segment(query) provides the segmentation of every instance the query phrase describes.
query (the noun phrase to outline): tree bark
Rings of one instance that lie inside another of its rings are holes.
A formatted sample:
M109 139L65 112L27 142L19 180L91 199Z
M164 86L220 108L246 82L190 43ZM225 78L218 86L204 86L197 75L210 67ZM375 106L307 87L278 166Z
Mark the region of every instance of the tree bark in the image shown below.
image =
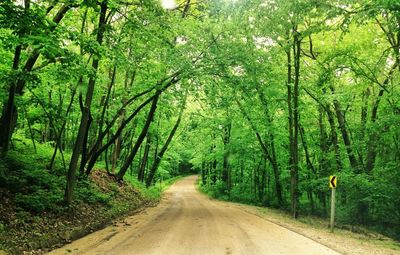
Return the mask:
M304 129L300 124L299 128L301 140L303 147L306 159L306 163L308 168L310 169L313 174L316 174L316 171L312 163L309 152L307 142L305 135L305 133Z
M2 134L0 137L0 147L2 151L3 157L7 152L9 148L9 143L15 128L17 122L18 114L17 108L15 104L15 97L21 95L22 95L23 91L26 81L21 77L16 80L17 81L11 83L9 90L7 101L3 103L2 115L0 119L0 134ZM62 6L56 15L53 19L54 26L51 27L49 31L50 33L54 31L56 27L61 21L65 15L72 6L72 4L67 4ZM38 49L31 54L22 70L25 73L29 73L32 69L38 58L40 54ZM18 45L15 51L13 65L13 70L18 70L19 66L20 58L21 54L22 46ZM29 4L27 4L26 8L29 8Z
M382 88L379 92L378 96L375 101L372 108L371 113L371 123L375 123L378 117L378 110L380 102L383 96L387 86L389 84L390 80L393 76L395 69L399 66L399 62L398 55L397 56L396 61L391 68L388 74L382 84ZM378 132L374 131L373 130L369 137L367 149L367 153L366 172L369 173L373 170L377 153L377 148Z
M157 91L156 94L153 99L152 102L151 108L148 115L144 126L132 150L120 170L116 176L116 180L121 181L122 180L128 168L137 154L139 148L147 134L149 128L154 116L157 106L157 104L161 91Z
M102 139L100 139L106 114L107 109L111 95L112 89L115 83L116 79L117 66L115 63L113 69L110 73L110 82L107 89L107 94L101 104L102 108L102 110L101 115L96 127L98 131L94 133L98 133L98 137L96 140L95 144L93 145L93 149L89 150L89 153L82 153L82 157L81 162L80 171L82 174L84 173L86 164L90 159L93 155L93 153L99 149L100 146L101 148ZM85 141L82 148L82 151L85 152L88 150L88 145L87 141ZM88 132L89 131L89 127L88 126L87 131ZM100 140L100 143L96 142Z
M298 186L299 176L298 172L299 166L299 153L298 148L299 126L299 92L300 70L300 63L301 41L295 27L293 48L294 56L294 64L295 70L294 77L293 100L293 124L292 128L293 136L291 144L292 163L291 172L291 187L292 209L292 216L297 219L298 216L298 209L299 191Z
M335 123L334 114L330 108L330 107L328 104L325 108L328 117L328 121L330 126L330 137L331 143L334 149L336 162L337 167L337 171L341 171L343 167L341 159L339 143L338 142L338 136L336 131L336 127Z
M319 146L321 153L320 152L319 163L319 173L322 175L327 175L329 166L329 162L327 157L329 150L328 137L324 121L324 116L325 114L324 107L320 105L319 108L319 117L318 121L319 125Z
M95 75L90 77L87 90L85 104L83 108L82 107L82 112L80 124L70 163L67 175L67 182L64 197L65 203L70 204L71 203L75 181L75 177L77 169L78 162L84 142L87 131L89 129L90 111L94 90L96 79ZM102 45L105 29L106 21L107 5L107 1L103 1L100 5L100 12L99 21L96 41L101 45ZM92 67L96 75L99 65L100 57L94 56Z
M144 182L145 172L146 167L148 162L148 157L151 145L151 137L150 133L147 133L145 149L143 157L141 162L140 167L138 174L138 180L142 182Z
M122 132L129 122L143 109L146 105L154 100L155 96L152 96L140 105L128 118L123 121L114 135L110 138L109 138L107 143L105 144L95 152L94 153L89 162L86 171L86 175L89 175L96 161L104 151L114 143L120 136ZM109 135L109 132L105 133Z
M176 122L167 139L165 143L157 155L157 156L154 161L151 168L150 167L149 173L146 180L146 187L149 187L152 183L156 172L159 165L173 138L180 124L183 112L184 106L184 104L179 115L179 116Z
M273 132L269 131L269 139L270 157L266 158L269 159L270 163L272 166L274 174L275 184L275 188L279 206L283 205L282 186L280 179L280 170L277 161L276 149L275 144L275 138ZM266 97L262 90L259 88L257 88L258 93L260 98L260 100L264 107L264 111L267 122L269 129L271 129L273 124L273 120L270 114Z
M345 118L344 113L338 100L334 98L334 102L333 102L336 115L339 126L339 128L341 132L343 141L345 145L350 164L353 170L357 173L360 171L357 159L356 158L353 151L352 145L347 127ZM331 89L332 93L334 93L334 89L331 85Z
M229 165L229 156L230 154L229 147L231 132L231 128L232 124L228 118L228 122L224 127L223 142L224 146L223 165L221 177L222 181L226 183L228 188L228 192L230 193L231 185L231 180L229 170L230 172Z

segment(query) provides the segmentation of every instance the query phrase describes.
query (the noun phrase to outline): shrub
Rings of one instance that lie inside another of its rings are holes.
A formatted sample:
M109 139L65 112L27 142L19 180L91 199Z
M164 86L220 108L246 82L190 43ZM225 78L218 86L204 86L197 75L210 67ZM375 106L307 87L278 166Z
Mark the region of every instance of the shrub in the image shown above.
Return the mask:
M48 191L41 189L36 189L33 193L29 194L24 194L18 193L15 197L15 202L17 206L31 212L40 213L46 211L50 211L54 210L56 204L60 204L63 199L62 192L54 192Z
M103 204L108 205L111 199L111 194L107 194L103 193L88 180L80 180L77 185L76 192L76 198L90 204L94 204L99 203Z

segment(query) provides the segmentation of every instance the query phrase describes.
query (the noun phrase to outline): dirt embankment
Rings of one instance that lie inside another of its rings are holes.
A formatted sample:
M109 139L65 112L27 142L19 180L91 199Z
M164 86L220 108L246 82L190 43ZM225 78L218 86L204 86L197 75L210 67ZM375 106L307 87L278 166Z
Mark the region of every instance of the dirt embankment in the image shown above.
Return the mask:
M49 250L62 246L110 224L120 217L136 213L146 206L155 205L156 201L148 199L142 195L140 191L132 187L132 185L126 183L118 184L112 178L102 171L94 171L90 177L91 185L95 185L98 191L100 196L104 195L108 200L103 203L97 202L89 203L85 203L81 201L66 208L61 205L55 205L58 209L51 212L35 213L24 211L15 206L13 195L4 189L0 191L0 222L3 222L3 229L0 233L0 254L6 253L1 248L2 248L13 254L41 254Z

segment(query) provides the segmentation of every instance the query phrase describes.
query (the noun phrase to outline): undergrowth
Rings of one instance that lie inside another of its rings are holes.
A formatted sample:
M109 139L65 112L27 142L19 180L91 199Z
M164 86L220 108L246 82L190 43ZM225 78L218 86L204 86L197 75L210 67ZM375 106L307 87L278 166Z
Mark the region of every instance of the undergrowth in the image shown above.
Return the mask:
M141 207L156 203L160 199L162 191L172 183L176 178L155 185L148 189L134 177L126 175L125 182L119 183L111 176L107 175L105 171L97 169L88 177L78 176L74 193L74 200L70 206L66 206L63 200L65 184L65 169L59 154L53 169L49 171L48 167L53 151L52 145L46 144L36 144L36 153L31 141L17 135L13 142L13 146L5 158L0 159L0 251L5 250L13 254L20 254L24 251L43 250L56 247L104 226L112 220L132 212ZM67 153L65 157L67 162L70 157Z

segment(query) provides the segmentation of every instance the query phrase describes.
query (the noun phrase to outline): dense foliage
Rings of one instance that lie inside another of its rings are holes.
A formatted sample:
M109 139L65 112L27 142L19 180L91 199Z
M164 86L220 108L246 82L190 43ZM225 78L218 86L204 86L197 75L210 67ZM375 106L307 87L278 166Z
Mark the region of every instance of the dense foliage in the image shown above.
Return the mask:
M182 0L178 1L136 0L63 1L5 0L0 3L0 105L3 110L0 120L0 144L3 159L10 154L19 137L30 139L31 145L46 144L54 150L46 171L67 177L64 181L50 185L49 190L65 188L63 199L69 205L74 197L74 187L82 184L95 166L102 166L118 181L134 176L149 187L158 179L194 169L200 171L202 188L218 196L237 201L255 203L288 209L295 218L302 213L311 213L327 217L329 205L328 176L334 174L338 176L338 219L344 223L368 225L400 238L400 176L400 90L398 86L400 70L400 4L395 0L230 0ZM5 180L10 173L0 167L0 177ZM19 196L17 200L29 206L30 202ZM32 172L22 174L39 174L33 165Z

